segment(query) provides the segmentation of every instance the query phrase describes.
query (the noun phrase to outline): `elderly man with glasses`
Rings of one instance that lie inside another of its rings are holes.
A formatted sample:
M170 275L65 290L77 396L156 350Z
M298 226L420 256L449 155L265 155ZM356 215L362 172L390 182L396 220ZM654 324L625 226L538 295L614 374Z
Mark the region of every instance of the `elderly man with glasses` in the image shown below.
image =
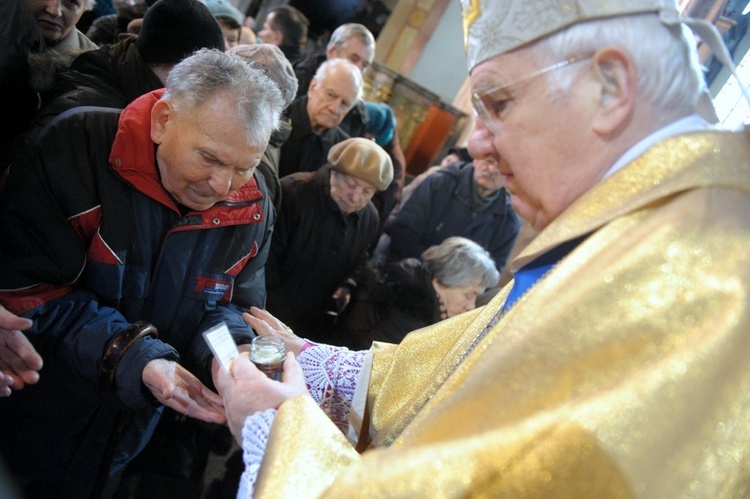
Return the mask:
M633 0L629 2L513 0L462 0L470 76L479 119L469 142L473 157L494 157L515 210L540 233L512 263L516 280L484 307L407 335L398 347L377 344L367 353L303 343L261 310L246 319L263 331L286 336L290 350L300 352L298 363L287 357L284 384L272 383L242 358L219 382L234 430L246 448L246 486L252 486L257 470L256 495L295 495L304 482L306 496L507 497L742 497L749 493L750 329L750 144L746 133L713 130L696 112L704 86L694 42L681 24L674 0ZM266 404L239 395L264 393ZM337 433L327 414L346 432Z
M321 64L306 90L306 95L298 98L288 107L286 112L291 121L292 133L280 149L279 168L279 176L283 177L290 174L302 171L315 171L326 162L328 153L332 146L349 138L348 134L342 130L339 126L346 115L361 97L364 84L361 73L355 65L344 59L335 59Z

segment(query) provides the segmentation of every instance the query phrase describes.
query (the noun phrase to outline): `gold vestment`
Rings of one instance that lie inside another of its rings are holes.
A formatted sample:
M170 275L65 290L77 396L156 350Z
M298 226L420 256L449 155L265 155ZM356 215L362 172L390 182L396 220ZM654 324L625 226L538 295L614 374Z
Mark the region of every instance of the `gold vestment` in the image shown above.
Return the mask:
M408 335L399 346L375 344L367 400L365 451L360 455L308 397L297 397L284 403L276 415L255 492L259 497L659 497L745 497L750 485L750 139L747 134L711 131L678 136L665 140L586 193L540 233L513 263L515 270L562 243L590 233L478 340L482 331L502 307L508 287L486 306Z

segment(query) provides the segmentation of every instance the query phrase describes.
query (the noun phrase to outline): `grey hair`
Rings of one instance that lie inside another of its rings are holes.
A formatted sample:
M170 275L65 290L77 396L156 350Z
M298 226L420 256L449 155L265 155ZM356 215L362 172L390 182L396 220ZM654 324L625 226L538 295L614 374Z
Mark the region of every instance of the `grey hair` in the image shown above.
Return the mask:
M374 50L375 42L375 38L368 28L360 24L354 23L347 23L340 26L334 30L327 45L327 51L333 47L339 48L350 39L355 37L360 39L360 40L365 46Z
M250 145L265 147L273 130L278 128L284 103L278 85L260 70L251 66L239 58L215 49L204 48L197 51L174 66L167 79L165 98L169 98L176 110L193 108L219 92L228 92L233 96L236 102L238 116L242 122Z
M351 62L345 59L332 59L324 62L319 66L314 75L317 84L324 82L331 70L331 69L339 66L343 67L350 76L354 79L357 90L357 94L354 103L362 98L364 83L363 77L359 69Z
M630 53L637 69L636 87L639 96L653 105L667 117L694 112L700 93L705 89L705 82L700 67L693 33L685 25L665 26L659 19L658 14L639 14L591 21L576 25L548 37L533 45L531 49L540 63L551 63L571 57L591 53L606 45L615 45L623 47ZM569 86L575 73L563 70L546 75L550 86L562 90Z
M96 0L86 0L85 7L85 9L86 11L91 10L95 7L96 3Z
M449 287L463 286L478 279L481 286L488 288L495 286L498 282L500 275L490 254L483 247L471 240L461 237L449 237L440 244L429 248L423 252L420 258L433 277L437 279L442 285Z

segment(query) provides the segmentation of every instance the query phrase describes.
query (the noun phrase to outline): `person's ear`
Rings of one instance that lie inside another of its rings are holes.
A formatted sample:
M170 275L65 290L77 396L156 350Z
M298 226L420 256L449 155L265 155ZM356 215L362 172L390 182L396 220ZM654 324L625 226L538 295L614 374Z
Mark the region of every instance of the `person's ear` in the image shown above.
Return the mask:
M637 94L636 89L636 68L630 55L624 48L616 46L608 46L597 51L592 58L593 72L600 88L598 103L592 126L595 132L601 136L610 136L615 135L629 123L634 114Z
M317 80L316 77L313 77L310 82L308 88L307 92L308 94L311 93L317 84Z
M150 133L152 141L157 144L161 144L163 137L166 132L167 124L169 121L174 110L168 100L165 99L161 99L156 102L151 111L151 129Z

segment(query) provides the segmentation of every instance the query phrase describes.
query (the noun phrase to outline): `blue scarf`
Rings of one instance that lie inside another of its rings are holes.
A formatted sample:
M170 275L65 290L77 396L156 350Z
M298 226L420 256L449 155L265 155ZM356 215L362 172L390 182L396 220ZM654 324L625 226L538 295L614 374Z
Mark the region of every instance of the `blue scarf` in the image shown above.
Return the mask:
M506 313L524 293L545 275L549 272L554 265L569 253L582 242L585 236L564 243L554 248L550 251L540 256L517 271L514 276L514 284L505 302L503 309Z

